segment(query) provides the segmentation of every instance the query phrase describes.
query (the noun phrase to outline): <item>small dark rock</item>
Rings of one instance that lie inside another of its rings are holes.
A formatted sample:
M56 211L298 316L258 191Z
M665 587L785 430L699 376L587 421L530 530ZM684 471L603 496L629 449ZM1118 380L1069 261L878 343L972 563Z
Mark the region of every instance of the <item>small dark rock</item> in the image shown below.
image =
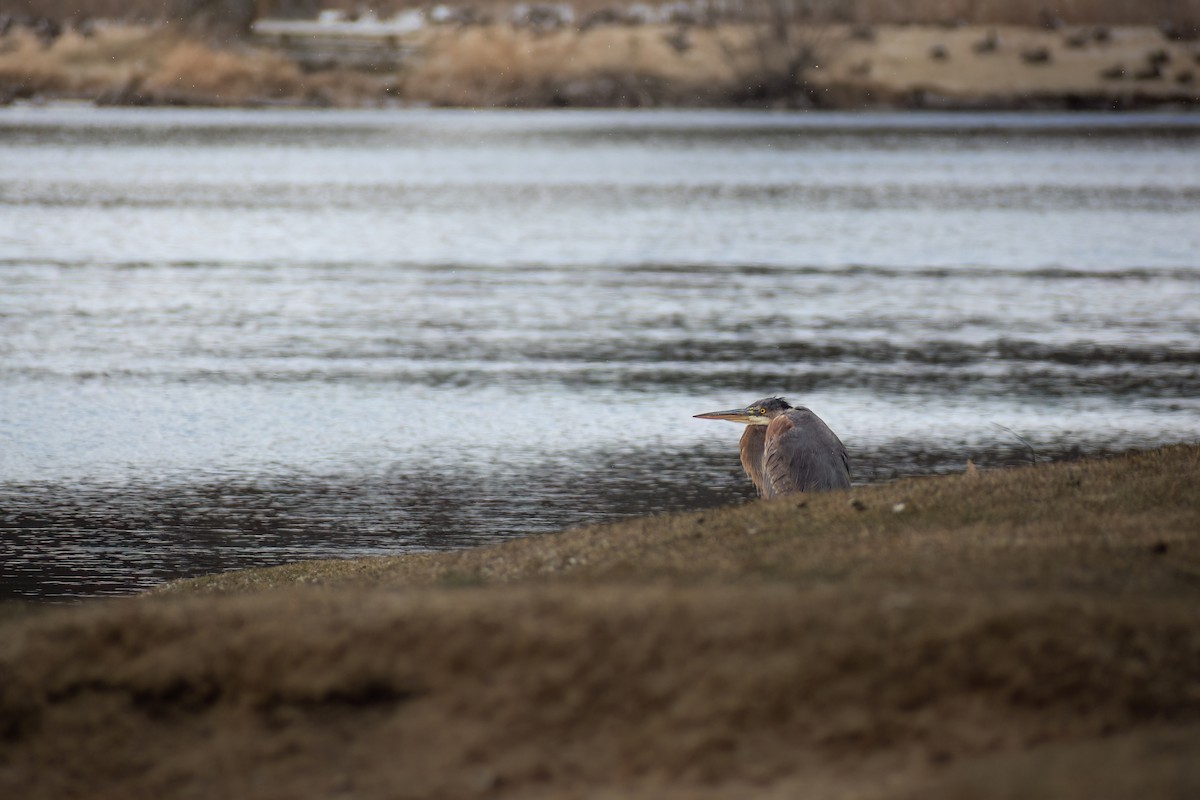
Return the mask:
M55 20L47 18L39 18L34 23L32 27L33 31L44 47L49 48L63 33L62 25Z
M1100 72L1100 77L1105 80L1122 80L1126 75L1126 70L1124 66L1119 63Z
M1166 554L1168 551L1168 546L1166 542L1160 541L1151 546L1151 550L1154 554L1159 555Z
M1146 59L1148 63L1163 66L1171 61L1171 55L1166 49L1158 49L1148 53Z
M1049 64L1052 60L1052 56L1048 48L1042 47L1035 48L1029 48L1022 51L1021 56L1022 60L1027 63L1033 65Z
M972 45L973 51L980 54L995 52L999 46L999 38L994 30L989 30L985 37Z
M1173 21L1168 20L1164 20L1159 23L1159 30L1163 37L1169 40L1187 42L1200 40L1200 25L1189 25L1179 24Z
M683 26L672 32L663 36L664 41L676 52L682 55L691 49L692 45L688 28Z
M1091 41L1091 36L1087 30L1079 30L1067 35L1063 40L1066 47L1072 49L1084 49Z
M930 47L929 56L932 60L939 61L943 61L949 59L949 54L945 46L940 44Z
M876 38L874 30L870 25L855 25L850 32L850 38L859 41L872 42Z

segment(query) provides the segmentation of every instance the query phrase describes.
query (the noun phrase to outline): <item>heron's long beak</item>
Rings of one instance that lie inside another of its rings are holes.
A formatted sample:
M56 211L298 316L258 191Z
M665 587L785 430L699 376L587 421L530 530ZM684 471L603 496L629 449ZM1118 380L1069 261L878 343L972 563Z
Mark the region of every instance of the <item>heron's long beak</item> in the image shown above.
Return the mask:
M739 408L730 410L710 412L694 415L694 418L701 419L725 420L735 422L748 423L752 421L752 415L749 408Z

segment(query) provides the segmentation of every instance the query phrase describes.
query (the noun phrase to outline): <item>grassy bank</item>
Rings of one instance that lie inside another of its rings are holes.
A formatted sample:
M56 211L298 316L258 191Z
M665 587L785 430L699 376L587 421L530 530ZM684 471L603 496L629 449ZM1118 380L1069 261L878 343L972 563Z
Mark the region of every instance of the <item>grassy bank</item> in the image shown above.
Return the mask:
M183 581L141 598L0 619L0 789L6 796L313 797L718 797L741 796L1053 798L1192 797L1200 790L1200 585L1200 447L1190 445L1114 459L919 480L533 537L478 550L403 558L311 563Z
M1169 38L1152 26L1050 29L1028 27L810 24L769 25L731 21L711 25L650 24L534 29L498 23L430 26L405 37L408 55L397 65L350 67L333 59L318 66L295 52L235 38L221 43L188 35L177 28L148 25L101 25L85 32L70 28L52 40L19 26L0 38L0 100L75 98L106 104L256 106L273 104L354 107L389 105L467 106L472 107L639 106L846 108L1133 108L1200 105L1200 43Z

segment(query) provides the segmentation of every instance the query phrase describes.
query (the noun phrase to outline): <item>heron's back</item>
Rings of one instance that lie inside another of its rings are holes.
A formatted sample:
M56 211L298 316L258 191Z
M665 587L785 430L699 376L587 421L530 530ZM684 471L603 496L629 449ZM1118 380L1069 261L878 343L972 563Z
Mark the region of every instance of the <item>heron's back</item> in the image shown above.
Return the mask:
M766 490L759 492L766 497L799 492L818 492L849 488L850 482L847 452L841 441L819 417L806 407L796 407L782 413L773 419L766 429L762 468Z

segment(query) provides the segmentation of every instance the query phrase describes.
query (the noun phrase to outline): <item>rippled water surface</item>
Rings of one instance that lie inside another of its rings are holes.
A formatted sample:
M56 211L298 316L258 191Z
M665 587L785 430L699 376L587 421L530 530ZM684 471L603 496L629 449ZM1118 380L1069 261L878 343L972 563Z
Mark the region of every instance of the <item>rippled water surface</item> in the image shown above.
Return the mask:
M1200 426L1200 116L866 115L707 113L184 111L8 108L0 112L0 596L61 597L133 591L176 576L302 559L454 548L591 521L734 502L751 495L736 460L737 427L691 416L777 393L815 409L847 442L857 482L961 469L968 457L986 467L1199 439Z

